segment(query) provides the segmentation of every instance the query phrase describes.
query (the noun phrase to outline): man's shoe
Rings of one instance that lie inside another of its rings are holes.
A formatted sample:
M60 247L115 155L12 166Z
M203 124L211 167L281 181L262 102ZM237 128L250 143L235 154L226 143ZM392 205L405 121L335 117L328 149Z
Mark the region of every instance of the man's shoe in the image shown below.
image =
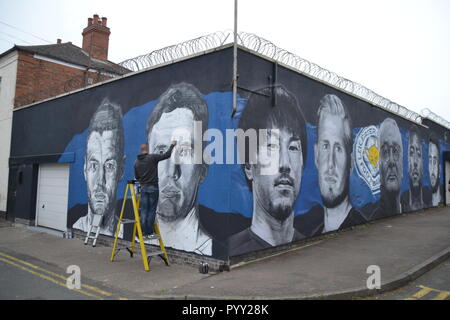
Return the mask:
M151 234L147 236L146 237L146 238L151 240L155 239L159 239L161 237L157 234Z

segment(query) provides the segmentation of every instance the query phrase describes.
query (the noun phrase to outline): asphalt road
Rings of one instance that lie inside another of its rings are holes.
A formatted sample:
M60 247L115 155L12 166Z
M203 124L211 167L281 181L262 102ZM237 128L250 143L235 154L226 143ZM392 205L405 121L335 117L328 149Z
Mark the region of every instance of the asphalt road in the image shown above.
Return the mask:
M80 289L69 289L67 285L67 278L73 275L73 273L68 273L54 266L39 260L15 254L0 252L0 300L93 300L116 299L127 299L127 293L119 292L93 282L80 276Z
M371 297L368 299L383 300L450 300L450 258L430 271L420 277L406 286L388 293Z
M0 260L0 299L3 300L71 300L77 300L94 299L94 298L66 288L62 286L28 272Z

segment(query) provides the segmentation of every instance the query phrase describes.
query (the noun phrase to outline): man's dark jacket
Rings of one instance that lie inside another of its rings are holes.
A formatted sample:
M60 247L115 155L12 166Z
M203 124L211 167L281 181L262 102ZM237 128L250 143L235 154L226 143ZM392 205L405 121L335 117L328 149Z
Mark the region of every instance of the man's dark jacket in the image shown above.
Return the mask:
M135 176L141 185L152 185L158 187L158 162L166 159L170 158L174 145L171 145L169 149L165 153L161 154L141 154L137 156L134 167L135 172Z

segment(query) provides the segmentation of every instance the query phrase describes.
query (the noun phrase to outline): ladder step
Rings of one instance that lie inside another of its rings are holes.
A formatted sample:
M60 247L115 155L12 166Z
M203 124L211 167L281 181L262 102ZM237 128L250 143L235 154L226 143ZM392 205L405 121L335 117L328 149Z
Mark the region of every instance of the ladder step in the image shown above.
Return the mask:
M157 256L164 253L163 251L154 251L156 252L152 252L148 254L148 257L155 256Z
M138 221L131 219L122 219L120 220L122 224L126 224L135 223Z
M161 238L162 237L158 234L152 234L152 236L150 237L148 236L144 237L144 240L157 240Z
M170 264L163 245L161 236L158 233L149 238L142 235L143 232L140 224L139 209L139 205L140 197L136 198L134 189L135 185L135 181L129 180L125 190L125 195L123 199L122 209L119 216L114 216L118 222L117 227L119 228L120 224L134 224L133 234L138 230L138 234L132 240L132 246L133 250L127 247L125 247L130 254L131 258L136 253L141 255L144 265L145 271L150 271L149 267L150 261L153 256L160 256L168 267ZM128 195L129 190L131 194L131 199L133 203L134 219L124 219L123 216L125 207L128 200L129 200ZM139 240L159 240L161 250L157 250L148 252L144 242ZM110 260L113 261L116 255L123 247L121 246L117 247L118 243L118 233L116 232L113 249ZM134 245L136 241L139 241L140 251L138 248L135 253Z

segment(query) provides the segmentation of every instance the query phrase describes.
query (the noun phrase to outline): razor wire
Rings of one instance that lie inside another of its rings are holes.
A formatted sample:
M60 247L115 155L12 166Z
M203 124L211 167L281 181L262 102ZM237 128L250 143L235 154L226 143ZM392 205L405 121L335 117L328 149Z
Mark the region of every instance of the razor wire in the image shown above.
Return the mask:
M153 51L147 54L123 61L119 65L133 71L139 71L148 68L168 63L206 51L220 47L225 44L227 40L232 43L232 31L220 31L193 39L177 44Z
M427 108L423 108L425 109L422 109L421 113L423 117L429 119L442 126L448 128L446 129L450 129L450 122L446 120L438 115L434 113L429 109Z
M288 51L278 47L268 40L251 33L240 32L239 37L240 45L278 62L280 64L284 65L325 83L368 101L373 104L417 123L421 123L422 117L417 113L406 108L379 95L373 91L358 83L340 76L333 72L319 66Z
M275 61L280 64L295 70L312 78L330 85L350 94L367 101L375 105L414 122L421 124L423 119L421 115L388 99L381 96L373 91L358 83L337 75L337 74L277 46L268 40L251 33L238 32L238 45ZM154 51L147 54L123 61L119 64L124 67L134 71L138 71L159 65L168 63L220 47L233 41L233 31L227 30L213 33ZM445 123L446 128L450 128L449 123L438 116L435 117L442 119L437 123Z

